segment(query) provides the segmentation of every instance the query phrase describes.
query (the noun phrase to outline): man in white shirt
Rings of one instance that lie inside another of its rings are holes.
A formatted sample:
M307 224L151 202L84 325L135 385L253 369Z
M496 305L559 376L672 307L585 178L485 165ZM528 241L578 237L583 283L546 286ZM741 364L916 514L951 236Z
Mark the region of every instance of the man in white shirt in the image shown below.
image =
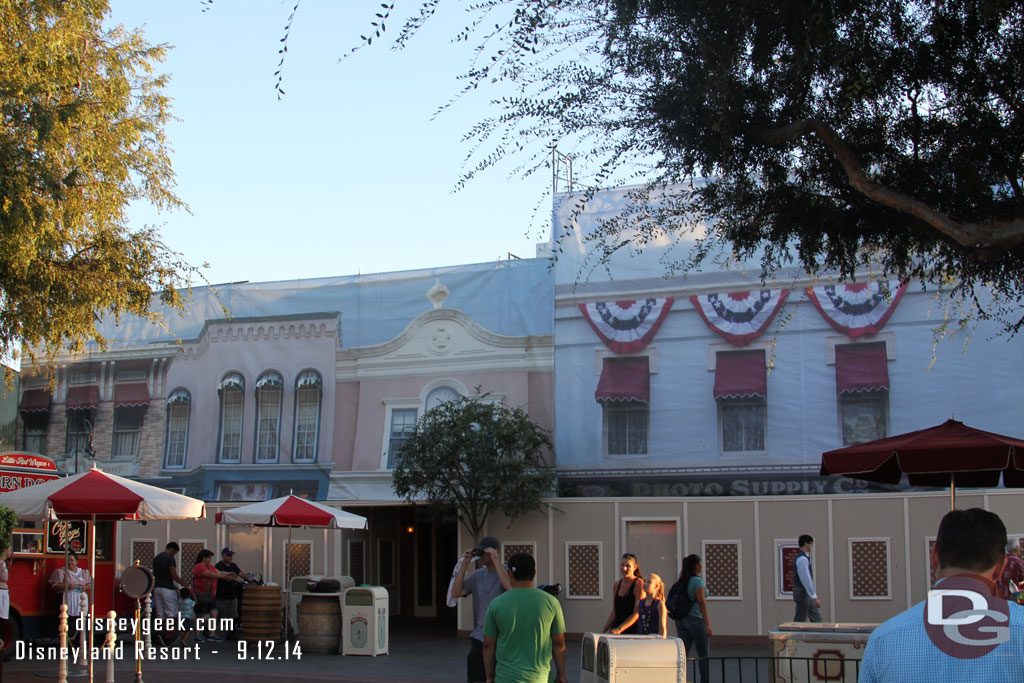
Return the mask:
M798 538L799 550L794 563L794 586L793 595L796 606L794 621L799 622L821 622L822 618L819 610L821 603L816 593L813 578L813 571L810 561L810 555L814 541L813 537L807 534L803 534Z

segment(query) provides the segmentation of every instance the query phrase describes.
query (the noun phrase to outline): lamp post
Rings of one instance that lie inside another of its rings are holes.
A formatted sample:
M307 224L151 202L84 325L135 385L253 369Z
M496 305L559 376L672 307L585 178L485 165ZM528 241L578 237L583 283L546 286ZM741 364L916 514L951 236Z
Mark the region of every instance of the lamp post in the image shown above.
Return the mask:
M84 451L87 456L91 457L95 457L95 449L93 445L93 424L88 419L84 418L82 420L88 428L89 432L88 443ZM80 449L76 445L75 452L75 474L79 474L78 457Z

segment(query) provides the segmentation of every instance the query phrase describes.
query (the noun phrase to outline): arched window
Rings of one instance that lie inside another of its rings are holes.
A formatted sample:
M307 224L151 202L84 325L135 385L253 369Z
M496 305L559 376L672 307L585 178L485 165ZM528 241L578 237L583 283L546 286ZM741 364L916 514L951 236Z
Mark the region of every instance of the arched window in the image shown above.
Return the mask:
M260 376L256 384L256 407L257 411L256 420L256 443L255 462L260 463L277 462L279 454L279 437L281 417L283 381L280 373L269 371Z
M244 379L239 373L228 373L222 380L218 388L220 399L220 433L218 455L218 462L225 463L236 463L240 461L244 392Z
M424 410L428 411L445 402L452 402L457 401L461 398L461 394L454 388L447 386L442 386L436 388L429 392L425 399Z
M190 393L182 388L171 393L167 400L167 419L164 467L168 469L177 469L185 467L187 452L187 443L191 401Z
M322 382L320 374L315 371L310 370L301 372L296 381L295 392L295 419L293 451L293 462L309 463L316 462L317 456L319 422L322 392Z

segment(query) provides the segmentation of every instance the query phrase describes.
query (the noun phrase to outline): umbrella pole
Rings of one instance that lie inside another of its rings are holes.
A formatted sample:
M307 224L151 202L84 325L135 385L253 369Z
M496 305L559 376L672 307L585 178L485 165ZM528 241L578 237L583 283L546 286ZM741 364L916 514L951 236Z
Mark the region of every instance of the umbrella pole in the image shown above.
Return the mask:
M955 510L955 475L951 471L950 476L951 500L951 510Z
M88 645L89 650L88 667L89 682L93 683L94 669L94 664L92 656L94 641L94 628L93 628L95 608L95 590L91 590L89 596L89 618L88 622L89 626ZM95 537L96 515L93 513L89 530L90 567L89 571L90 575L90 581L94 586L95 578Z
M290 567L289 556L292 537L292 527L288 526L288 535L285 548L284 559L285 595L284 627L283 632L283 638L286 648L289 642L290 610L290 579L289 574Z

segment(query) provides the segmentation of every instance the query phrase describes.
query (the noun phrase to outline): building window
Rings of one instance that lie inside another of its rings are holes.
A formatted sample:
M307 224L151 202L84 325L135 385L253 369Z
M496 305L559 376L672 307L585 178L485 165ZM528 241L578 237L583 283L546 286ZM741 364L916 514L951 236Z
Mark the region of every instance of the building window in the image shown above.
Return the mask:
M240 461L244 390L244 381L241 375L234 372L224 377L219 387L220 401L220 432L218 461L222 463L236 463Z
M34 453L45 454L47 432L48 430L49 416L49 412L39 412L35 413L22 413L24 427L23 436L23 450Z
M842 440L844 447L886 437L888 433L888 418L889 400L888 391L879 390L854 394L842 394L839 398L839 407L842 430Z
M852 445L884 437L888 435L889 391L889 380L887 366L887 347L885 342L838 345L835 348L835 363L839 418L843 446Z
M80 452L84 454L89 444L93 414L92 410L77 409L67 411L66 454L70 455Z
M258 379L256 386L257 413L256 418L257 428L255 462L260 463L277 462L279 453L279 435L281 416L283 382L281 376L275 372L267 372Z
M621 401L604 403L604 414L607 454L613 456L629 456L646 455L648 451L648 439L649 409L648 405L639 401Z
M114 412L112 449L111 453L113 458L133 458L137 457L144 410L144 406L115 407Z
M238 482L236 483L218 483L217 488L216 500L221 501L261 501L270 499L272 491L272 485L265 483L254 483Z
M316 461L317 454L319 423L322 393L322 382L319 373L312 371L306 371L300 374L296 382L295 395L295 420L293 454L293 462L311 463Z
M435 388L426 396L424 410L428 411L446 402L457 402L462 398L461 394L453 388L446 386Z
M391 414L391 423L387 465L388 469L394 469L399 451L416 431L418 409L412 409L392 409Z
M165 468L184 468L186 460L187 443L191 401L189 392L183 390L179 390L172 393L167 402L167 422L165 452Z
M743 399L719 399L719 422L721 426L721 440L723 453L757 452L765 451L766 400L759 398L745 398Z

